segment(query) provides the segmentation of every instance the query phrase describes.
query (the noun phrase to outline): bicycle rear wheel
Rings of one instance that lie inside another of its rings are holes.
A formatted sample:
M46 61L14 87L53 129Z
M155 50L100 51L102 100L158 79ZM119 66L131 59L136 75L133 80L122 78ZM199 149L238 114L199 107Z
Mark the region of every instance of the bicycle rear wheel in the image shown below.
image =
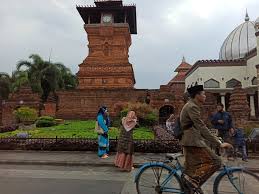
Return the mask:
M177 174L172 173L172 169L169 167L165 165L152 164L146 167L141 171L136 179L136 185L137 193L140 194L153 194L172 193L180 193L184 194L183 188L181 183L180 178Z
M259 185L258 187L259 181L259 177L255 174L251 172L244 169L235 169L230 173L228 174L226 173L216 179L214 185L214 194L252 194L259 193Z

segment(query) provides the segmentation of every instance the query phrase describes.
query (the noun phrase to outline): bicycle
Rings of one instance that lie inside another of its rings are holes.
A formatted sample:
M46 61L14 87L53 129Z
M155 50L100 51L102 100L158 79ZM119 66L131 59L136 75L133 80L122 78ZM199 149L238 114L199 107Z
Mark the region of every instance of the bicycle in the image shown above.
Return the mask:
M146 163L139 169L135 177L136 188L138 194L150 194L154 193L158 194L167 193L173 193L184 194L184 188L183 183L181 180L181 175L183 171L183 168L178 158L183 156L183 154L178 153L176 154L167 154L166 157L167 159L163 161L154 161ZM241 194L254 194L259 193L259 177L255 174L249 171L243 167L228 167L223 164L223 168L216 177L213 186L213 194L226 194L230 193ZM172 161L176 161L175 165ZM150 176L153 174L155 176ZM200 193L196 191L197 194Z

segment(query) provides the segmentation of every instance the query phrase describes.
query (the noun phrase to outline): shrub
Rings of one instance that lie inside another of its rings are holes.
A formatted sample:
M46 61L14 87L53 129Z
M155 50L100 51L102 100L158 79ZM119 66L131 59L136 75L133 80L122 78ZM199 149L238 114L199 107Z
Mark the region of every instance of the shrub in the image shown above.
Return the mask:
M56 120L52 117L50 116L42 116L37 119L39 120L43 120L52 121Z
M158 117L155 113L151 112L152 113L148 113L143 121L143 124L147 126L151 126L155 124L157 124L158 120Z
M119 128L121 125L121 119L119 118L117 118L113 120L111 126L114 127Z
M121 118L126 117L129 110L130 109L126 108L124 109L120 112L120 116Z
M43 120L37 120L36 123L36 127L39 127L37 128L42 127L50 127L56 125L56 122L55 121Z
M12 125L10 126L0 127L0 133L10 132L13 131L17 130L19 126L17 125Z
M0 149L12 150L16 149L31 150L37 150L60 151L97 151L98 147L98 142L94 139L58 139L54 141L51 139L44 139L46 140L38 139L33 140L35 141L30 141L19 139L2 138L0 141ZM157 141L149 140L134 140L134 149L136 152L157 153L172 153L181 151L181 147L178 141L172 140ZM110 151L116 151L117 145L117 141L110 139ZM24 142L26 141L26 145Z
M116 116L119 117L121 116L120 113L127 105L127 103L125 102L118 101L120 102L115 103L113 106Z
M18 122L33 122L37 119L38 115L36 110L34 108L26 107L21 107L19 108L13 112Z
M157 110L152 108L150 105L143 103L128 103L121 112L120 114L122 118L123 117L126 116L128 111L131 110L135 111L137 115L139 122L140 125L143 126L151 126L157 124L158 120L158 112Z
M56 122L54 118L49 116L43 116L39 118L36 122L36 127L50 127L56 125Z

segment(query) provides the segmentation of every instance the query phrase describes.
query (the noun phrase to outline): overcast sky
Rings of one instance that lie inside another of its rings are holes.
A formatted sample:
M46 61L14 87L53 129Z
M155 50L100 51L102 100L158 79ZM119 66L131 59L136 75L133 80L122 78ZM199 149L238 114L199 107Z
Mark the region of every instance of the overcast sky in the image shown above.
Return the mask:
M174 70L180 64L183 54L189 64L193 64L200 59L218 59L219 50L224 40L231 31L238 25L244 22L246 7L251 20L255 21L259 14L259 0L124 0L124 4L131 3L135 3L137 7L137 15L138 35L132 35L132 45L130 49L130 61L133 65L137 84L135 88L159 88L160 85L167 84L170 79L175 75ZM0 72L6 72L11 73L15 68L18 61L22 59L27 59L30 54L36 53L43 57L47 61L52 49L51 60L54 62L61 62L72 70L73 73L78 72L78 66L87 55L88 51L87 44L87 37L83 27L83 22L79 14L76 9L76 5L92 5L95 0L0 0L1 4L0 9Z

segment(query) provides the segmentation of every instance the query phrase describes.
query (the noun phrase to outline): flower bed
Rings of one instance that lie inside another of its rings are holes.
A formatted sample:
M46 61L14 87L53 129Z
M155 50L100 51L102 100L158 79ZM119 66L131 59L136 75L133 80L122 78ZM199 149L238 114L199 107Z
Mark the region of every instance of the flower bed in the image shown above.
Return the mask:
M97 151L98 146L97 139L75 138L0 138L0 149L11 150L19 149L26 150L36 150L57 151ZM134 140L134 144L135 152L156 153L169 153L178 152L181 150L181 146L179 145L178 141L172 140L161 140L157 141L151 140ZM110 139L110 151L116 151L117 143L117 139Z

